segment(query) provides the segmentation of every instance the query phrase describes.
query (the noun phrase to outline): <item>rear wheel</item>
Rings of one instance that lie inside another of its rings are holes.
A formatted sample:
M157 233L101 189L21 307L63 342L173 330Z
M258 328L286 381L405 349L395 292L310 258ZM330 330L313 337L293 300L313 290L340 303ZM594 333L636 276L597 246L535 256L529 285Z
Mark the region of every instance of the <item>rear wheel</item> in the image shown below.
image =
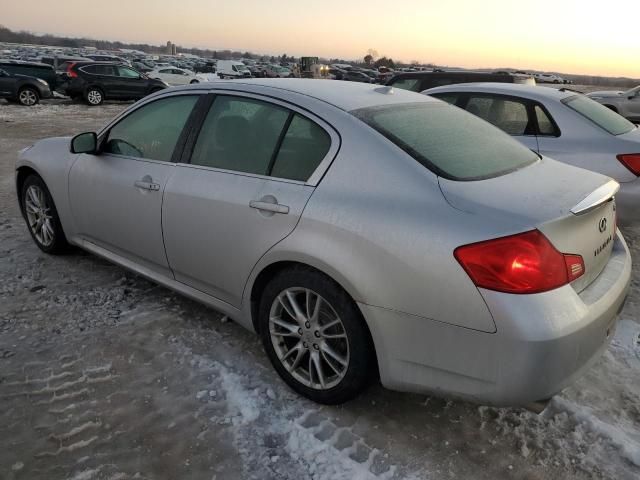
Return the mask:
M57 254L65 252L69 247L69 245L64 234L58 214L54 203L49 191L44 182L39 176L32 174L25 181L22 188L21 196L22 206L29 231L36 245L43 251L50 254Z
M101 105L104 101L104 93L99 88L95 87L90 87L86 93L86 99L87 103L91 106L96 106Z
M199 80L195 79L191 81L190 84L198 84L199 82Z
M259 310L260 333L266 352L279 375L296 392L316 402L326 404L339 404L354 398L367 386L375 370L374 351L368 330L354 302L340 286L320 272L304 268L296 268L282 271L269 282L262 295Z
M39 103L40 97L38 92L34 88L28 87L24 87L19 90L18 95L18 101L21 105L26 106L33 106Z

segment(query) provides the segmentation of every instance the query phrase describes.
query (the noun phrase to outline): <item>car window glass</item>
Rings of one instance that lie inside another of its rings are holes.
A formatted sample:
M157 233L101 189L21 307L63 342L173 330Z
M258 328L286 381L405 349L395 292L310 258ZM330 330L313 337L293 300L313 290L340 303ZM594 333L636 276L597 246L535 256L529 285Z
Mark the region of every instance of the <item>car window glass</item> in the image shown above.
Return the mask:
M455 105L459 97L459 94L455 93L438 93L430 95L438 99L453 105Z
M136 110L115 125L109 132L103 151L109 153L163 161L170 161L179 137L198 98L196 95L183 96L185 95L157 100Z
M405 78L401 78L391 84L393 87L407 90L412 91L418 91L420 81L419 79Z
M525 135L529 122L526 105L520 102L505 99L500 97L480 96L470 98L465 108L469 112L491 123L511 135Z
M159 71L159 73L166 74L171 74L172 72L172 70L170 69L163 69Z
M92 73L100 75L107 75L111 76L115 75L114 68L113 66L109 65L97 65L95 66L90 66L93 67L93 71L89 72Z
M538 131L540 135L544 135L555 136L556 134L555 126L543 109L538 105L534 107L538 125Z
M266 175L279 138L289 115L289 110L258 100L229 96L217 96L205 120L195 146L191 160L193 164L255 174Z
M294 180L305 181L310 177L327 153L331 144L331 139L327 132L315 123L297 114L293 118L278 152L271 174L272 176Z
M620 135L632 131L636 126L620 115L614 112L608 108L583 95L577 95L561 101L566 105L592 122L613 135Z
M441 102L422 102L410 104L387 105L362 109L350 112L380 133L423 165L438 174L455 180L473 180L498 176L533 163L537 160L538 156L508 135L473 115L469 115L459 109Z
M139 74L135 71L129 68L118 66L117 68L119 77L134 78L139 78Z

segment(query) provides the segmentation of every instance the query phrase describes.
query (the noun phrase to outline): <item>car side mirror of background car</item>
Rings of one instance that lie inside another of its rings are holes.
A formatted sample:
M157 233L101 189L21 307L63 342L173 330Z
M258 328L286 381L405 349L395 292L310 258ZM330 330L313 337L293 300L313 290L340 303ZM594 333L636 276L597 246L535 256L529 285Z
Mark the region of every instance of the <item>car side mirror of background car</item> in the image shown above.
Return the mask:
M89 154L98 154L97 143L98 145L97 134L94 132L87 132L76 135L71 141L70 149L71 153L78 154L84 153Z

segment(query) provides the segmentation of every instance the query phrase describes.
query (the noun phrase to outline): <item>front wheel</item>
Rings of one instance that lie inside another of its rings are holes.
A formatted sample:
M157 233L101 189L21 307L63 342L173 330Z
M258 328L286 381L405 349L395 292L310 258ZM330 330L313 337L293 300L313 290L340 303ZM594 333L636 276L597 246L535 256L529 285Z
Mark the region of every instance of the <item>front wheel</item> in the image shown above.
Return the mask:
M57 254L65 252L69 247L54 203L50 193L43 180L38 175L30 175L24 182L21 193L22 207L29 231L36 245L43 251L50 254Z
M341 287L320 272L304 268L295 268L283 271L271 280L262 295L259 310L259 327L263 344L271 362L282 379L296 392L316 402L324 404L339 404L354 398L365 389L375 371L374 349L369 332L355 303Z
M38 93L35 89L28 87L23 87L18 93L18 101L21 105L26 106L33 106L39 103L40 97Z

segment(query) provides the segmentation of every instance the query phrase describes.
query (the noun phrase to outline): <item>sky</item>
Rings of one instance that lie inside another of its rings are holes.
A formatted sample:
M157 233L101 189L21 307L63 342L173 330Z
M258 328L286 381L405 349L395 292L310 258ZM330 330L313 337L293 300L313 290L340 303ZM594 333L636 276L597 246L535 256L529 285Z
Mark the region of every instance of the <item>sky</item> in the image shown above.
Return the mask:
M581 74L640 77L637 37L640 0L618 0L609 4L587 0L374 0L113 0L97 4L81 0L30 0L26 10L22 1L0 0L0 23L11 29L141 43L163 44L170 40L178 45L216 49L230 49L267 54L359 59L370 49L399 60L462 67L509 67Z

